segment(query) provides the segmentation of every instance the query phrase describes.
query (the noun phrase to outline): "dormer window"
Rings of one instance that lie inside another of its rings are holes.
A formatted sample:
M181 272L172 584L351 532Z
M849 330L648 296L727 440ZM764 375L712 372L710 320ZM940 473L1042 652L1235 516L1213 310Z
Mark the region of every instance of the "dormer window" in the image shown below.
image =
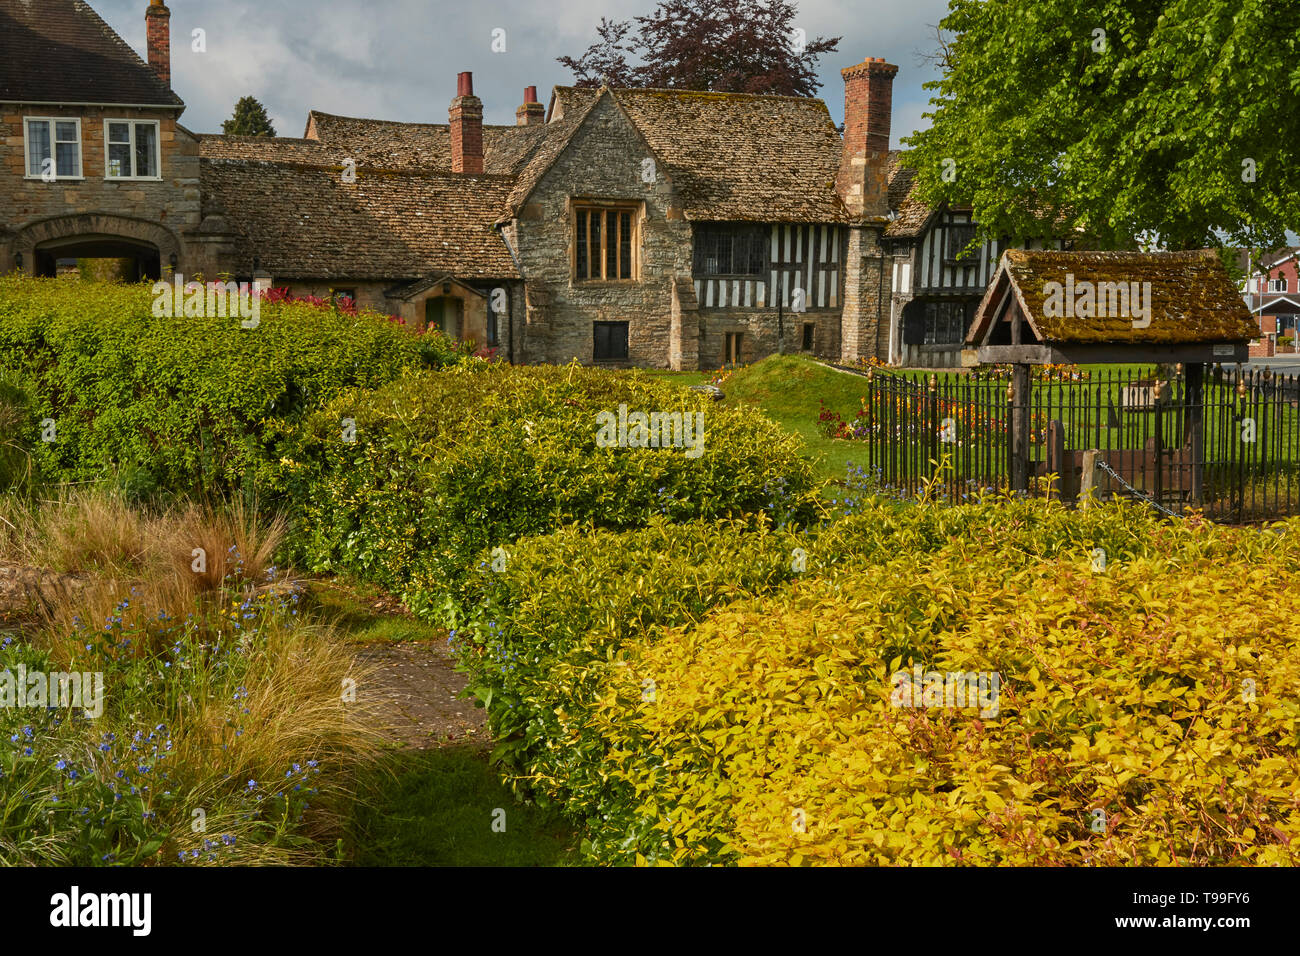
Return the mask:
M27 177L46 180L82 178L81 143L81 128L79 119L43 118L26 118L24 126L27 161Z
M158 121L121 120L105 120L105 135L106 179L160 179L159 126Z

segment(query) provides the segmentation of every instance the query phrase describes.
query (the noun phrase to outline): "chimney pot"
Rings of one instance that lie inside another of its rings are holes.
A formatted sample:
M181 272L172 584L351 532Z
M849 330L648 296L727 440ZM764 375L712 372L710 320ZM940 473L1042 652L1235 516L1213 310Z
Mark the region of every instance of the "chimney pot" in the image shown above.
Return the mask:
M171 13L162 0L152 0L146 12L147 53L149 65L167 88L171 89L170 64L170 40L169 21Z
M837 183L838 191L852 213L863 216L884 217L888 212L888 165L892 104L892 84L898 68L881 58L869 57L859 64L841 71L845 84L845 121L843 150Z
M456 173L482 174L484 170L483 137L482 123L483 109L482 101L472 94L472 72L463 72L458 75L457 88L458 92L449 109L452 156L452 171Z
M543 125L545 121L545 107L537 99L537 86L530 86L525 88L524 102L516 111L517 126Z

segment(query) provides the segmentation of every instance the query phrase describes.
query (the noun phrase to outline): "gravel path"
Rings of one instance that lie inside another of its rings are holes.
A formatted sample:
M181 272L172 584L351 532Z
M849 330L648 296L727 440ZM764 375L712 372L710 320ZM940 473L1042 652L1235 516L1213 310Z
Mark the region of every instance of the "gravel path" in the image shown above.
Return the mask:
M466 684L466 676L455 671L451 653L444 647L428 643L360 644L356 650L357 660L376 669L379 681L375 687L358 686L358 694L373 693L380 699L386 732L396 741L409 748L423 750L444 746L469 744L486 748L489 744L485 711L471 700L458 696Z

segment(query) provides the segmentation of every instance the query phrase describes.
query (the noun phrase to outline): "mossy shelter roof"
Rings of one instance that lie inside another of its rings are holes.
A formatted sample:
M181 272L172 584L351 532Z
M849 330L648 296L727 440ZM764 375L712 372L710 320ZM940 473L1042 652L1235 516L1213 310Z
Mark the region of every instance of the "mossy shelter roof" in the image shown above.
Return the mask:
M1216 251L1210 249L1184 252L1077 252L1006 250L965 340L969 348L984 343L991 326L1014 309L1037 337L1038 343L1053 346L1191 346L1246 342L1259 336L1259 329ZM1060 314L1061 308L1044 308L1056 290L1050 282L1080 294L1087 288L1107 292L1118 285L1141 291L1149 283L1149 325L1135 324L1133 310L1114 309L1115 298L1108 296L1111 308L1094 307L1091 314Z

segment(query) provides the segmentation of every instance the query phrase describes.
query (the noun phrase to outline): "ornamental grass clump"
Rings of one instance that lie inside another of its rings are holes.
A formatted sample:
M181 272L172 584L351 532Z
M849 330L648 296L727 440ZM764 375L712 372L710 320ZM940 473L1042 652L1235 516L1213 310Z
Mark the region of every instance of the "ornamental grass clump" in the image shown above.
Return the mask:
M0 863L11 865L187 864L194 865L328 863L353 809L359 776L376 765L383 741L364 685L372 678L328 627L306 618L300 589L274 566L261 566L283 531L237 508L200 515L186 511L133 518L156 530L169 529L174 537L156 542L138 567L150 574L136 585L91 562L84 567L82 586L65 591L0 646ZM223 545L225 573L218 582L156 575L204 529ZM51 689L30 697L23 675ZM77 675L75 698L67 675Z

